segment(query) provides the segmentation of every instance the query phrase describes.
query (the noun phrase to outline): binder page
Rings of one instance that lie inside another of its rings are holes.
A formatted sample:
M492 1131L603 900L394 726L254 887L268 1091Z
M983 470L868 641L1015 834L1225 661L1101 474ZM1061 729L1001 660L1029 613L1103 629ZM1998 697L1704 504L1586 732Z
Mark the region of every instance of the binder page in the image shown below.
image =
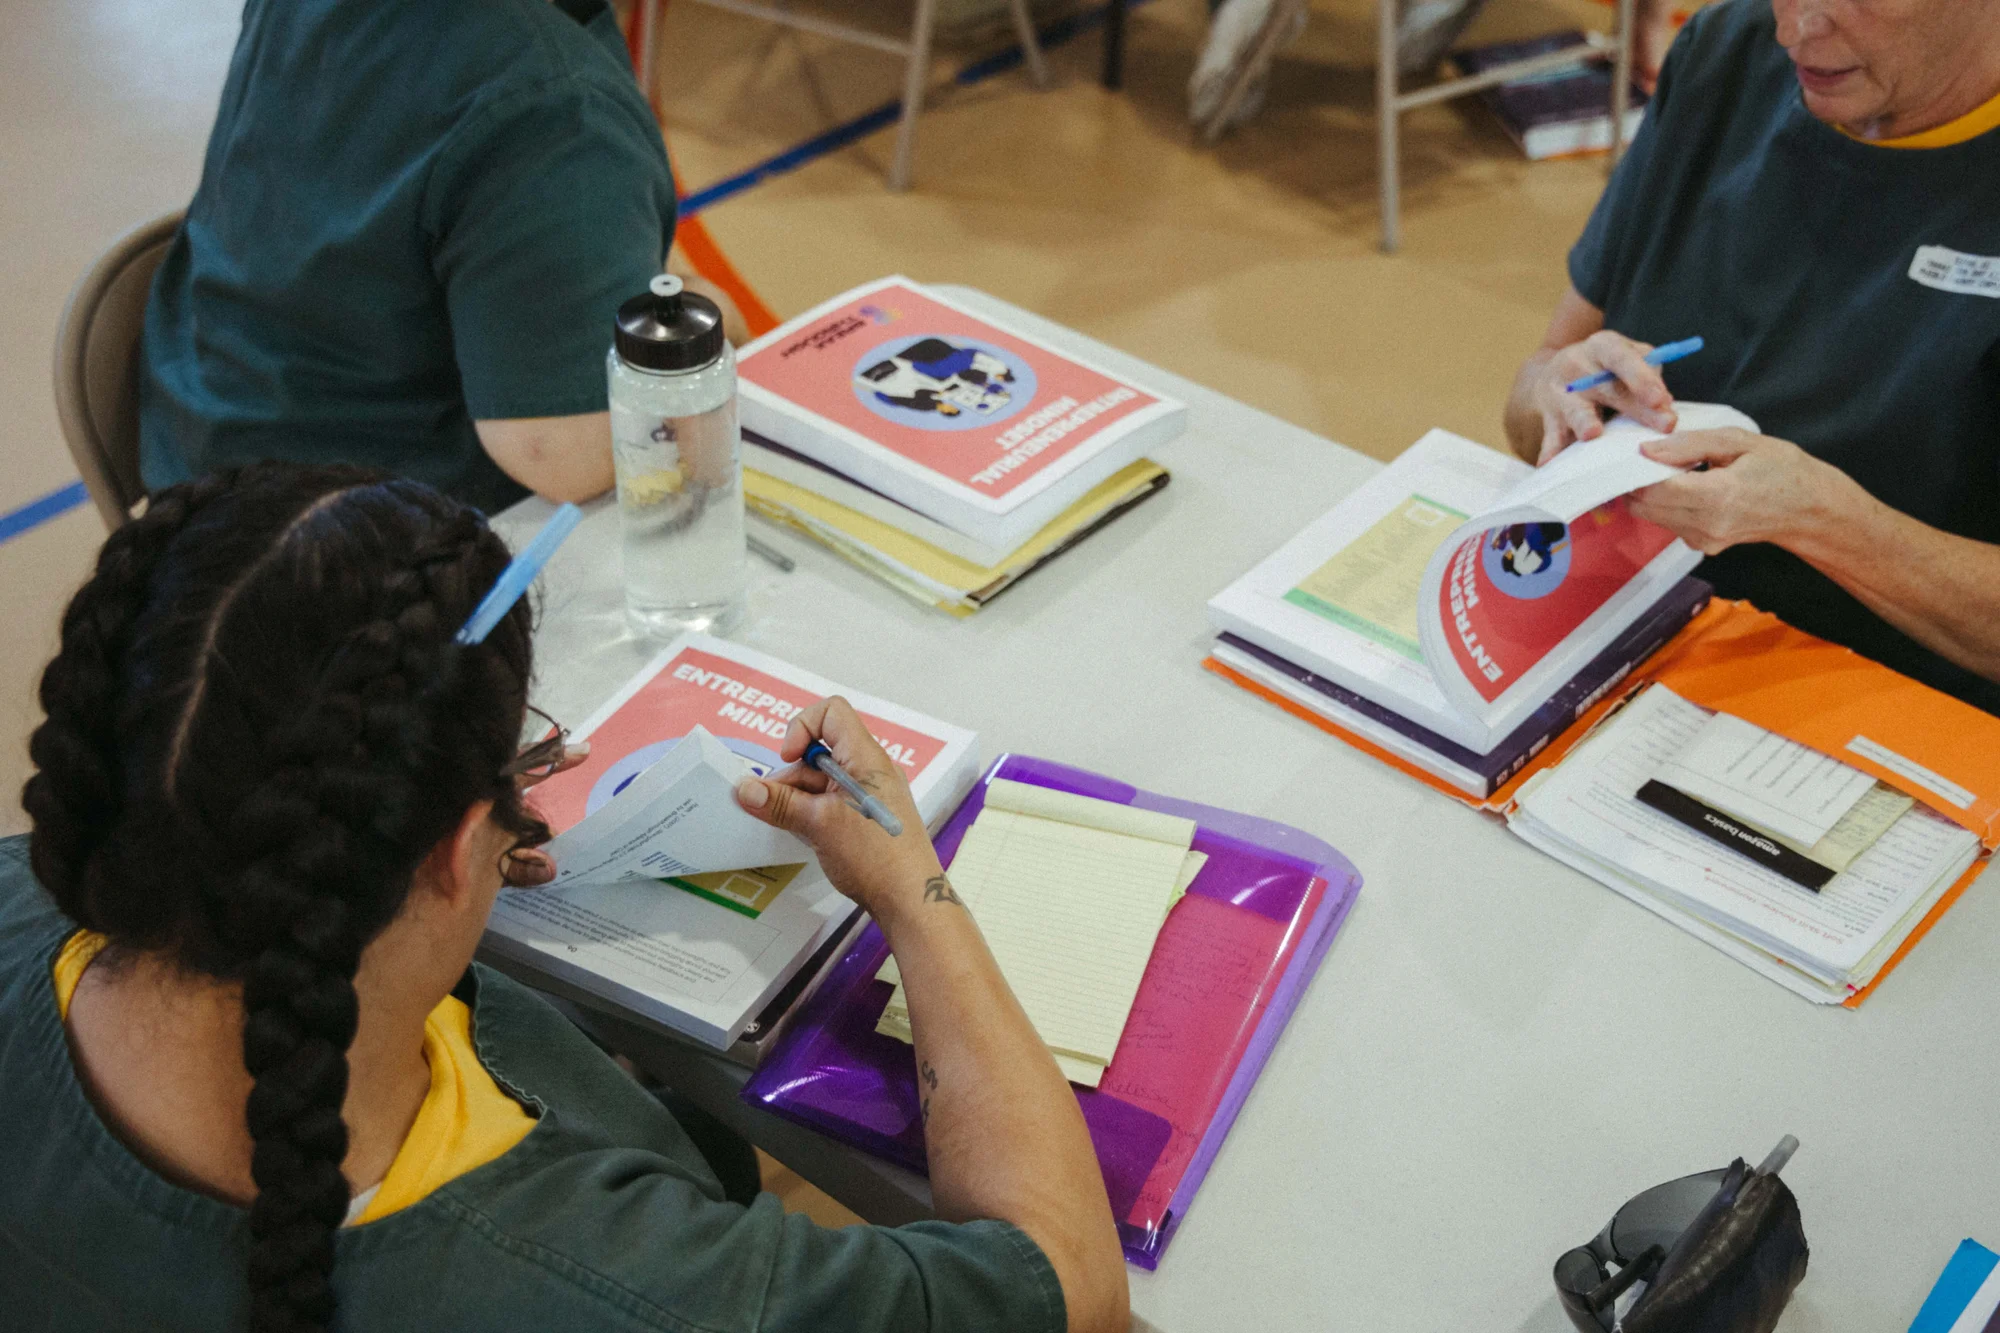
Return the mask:
M1975 836L1924 810L1914 808L1817 894L1727 850L1636 801L1634 792L1707 721L1707 711L1654 684L1521 800L1520 812L1590 855L1678 899L1682 905L1775 952L1825 974L1845 977L1930 893L1969 864L1977 849Z
M1666 530L1632 515L1626 495L1674 475L1677 470L1644 457L1641 446L1661 435L1620 417L1598 439L1573 445L1545 466L1531 471L1494 504L1477 511L1434 550L1424 570L1418 614L1421 651L1443 693L1461 713L1505 730L1538 705L1698 564L1700 556ZM1716 404L1682 403L1677 408L1684 431L1731 425L1755 430L1755 423L1736 410Z

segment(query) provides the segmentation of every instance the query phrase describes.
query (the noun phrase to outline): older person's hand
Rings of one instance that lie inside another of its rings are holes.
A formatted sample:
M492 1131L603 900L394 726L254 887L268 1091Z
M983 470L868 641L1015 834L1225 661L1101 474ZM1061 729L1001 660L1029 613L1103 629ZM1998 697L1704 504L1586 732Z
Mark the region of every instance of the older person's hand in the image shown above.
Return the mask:
M1707 556L1736 545L1751 542L1786 544L1835 511L1841 488L1854 485L1843 473L1784 440L1732 428L1695 432L1647 443L1643 451L1656 461L1693 469L1634 494L1630 512L1667 529Z
M1532 392L1532 401L1541 418L1542 436L1537 465L1544 465L1574 441L1597 438L1604 429L1600 408L1609 408L1662 432L1672 432L1676 422L1672 398L1659 369L1642 359L1654 347L1608 330L1600 330L1551 354L1541 367ZM1611 371L1616 378L1590 389L1569 393L1567 384L1602 371Z

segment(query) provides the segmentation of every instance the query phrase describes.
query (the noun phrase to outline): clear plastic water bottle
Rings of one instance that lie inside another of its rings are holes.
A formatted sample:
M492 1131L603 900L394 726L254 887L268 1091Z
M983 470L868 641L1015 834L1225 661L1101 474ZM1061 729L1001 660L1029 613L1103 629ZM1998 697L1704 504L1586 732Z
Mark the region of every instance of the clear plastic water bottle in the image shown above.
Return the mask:
M664 273L651 281L650 290L621 306L608 362L609 399L621 526L628 621L638 633L667 638L685 630L726 631L744 611L747 579L735 364L716 304L696 293L684 292L680 278Z

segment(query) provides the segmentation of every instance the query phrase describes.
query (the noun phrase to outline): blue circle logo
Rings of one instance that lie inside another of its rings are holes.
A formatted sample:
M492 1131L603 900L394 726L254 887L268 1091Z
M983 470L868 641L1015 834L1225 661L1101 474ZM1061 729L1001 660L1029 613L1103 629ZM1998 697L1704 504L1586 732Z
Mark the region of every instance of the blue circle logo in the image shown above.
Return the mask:
M586 799L586 816L594 814L670 751L683 737L674 737L637 748L610 765L593 785ZM757 776L764 776L782 766L782 760L776 752L748 741L718 736L724 746L748 761Z
M1532 600L1548 595L1562 584L1570 568L1572 545L1567 527L1559 522L1520 523L1491 531L1484 542L1481 561L1490 587L1517 599Z
M932 431L960 431L980 429L1010 418L1034 398L1037 379L1027 361L1005 349L962 337L902 336L877 345L855 364L852 383L856 396L870 411L897 424Z

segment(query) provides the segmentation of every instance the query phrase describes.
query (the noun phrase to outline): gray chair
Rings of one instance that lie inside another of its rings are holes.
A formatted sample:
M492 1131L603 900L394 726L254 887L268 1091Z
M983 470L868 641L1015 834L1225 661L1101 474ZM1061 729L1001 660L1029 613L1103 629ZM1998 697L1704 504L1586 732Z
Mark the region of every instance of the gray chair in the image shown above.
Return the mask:
M138 375L140 337L153 277L184 216L177 211L132 230L115 242L86 272L73 290L58 326L54 359L54 388L60 427L86 486L108 528L120 527L146 492L139 472Z

